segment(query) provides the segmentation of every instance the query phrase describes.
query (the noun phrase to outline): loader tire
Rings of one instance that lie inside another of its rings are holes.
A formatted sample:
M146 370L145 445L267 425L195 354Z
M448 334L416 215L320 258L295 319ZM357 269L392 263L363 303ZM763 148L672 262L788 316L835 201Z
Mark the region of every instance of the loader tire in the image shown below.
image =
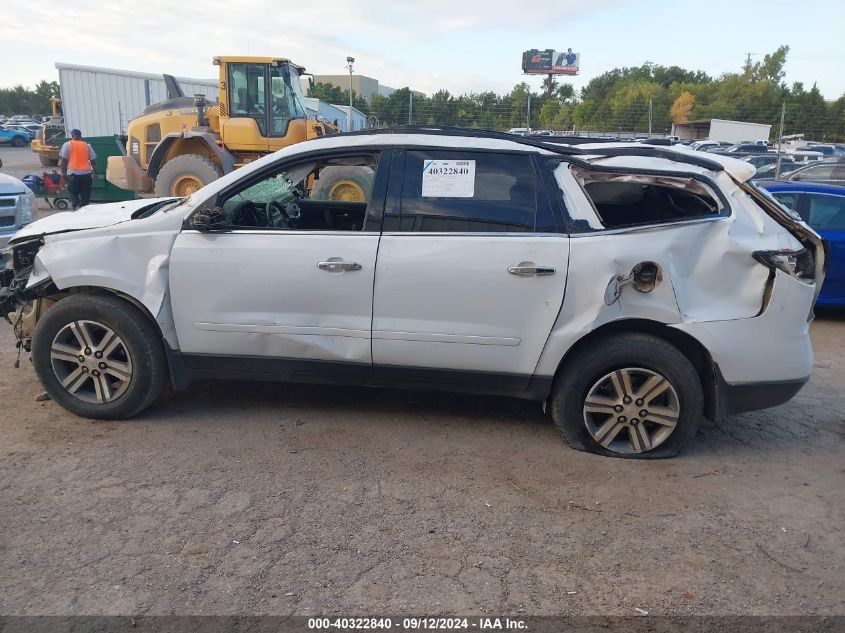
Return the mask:
M332 166L330 173L324 173L316 182L310 197L317 200L325 200L349 202L366 202L372 185L373 170L365 167L350 166L346 167Z
M222 175L220 167L207 157L194 154L177 156L166 162L159 172L155 182L155 194L159 197L167 197L171 196L182 197L190 195L204 186L214 181Z

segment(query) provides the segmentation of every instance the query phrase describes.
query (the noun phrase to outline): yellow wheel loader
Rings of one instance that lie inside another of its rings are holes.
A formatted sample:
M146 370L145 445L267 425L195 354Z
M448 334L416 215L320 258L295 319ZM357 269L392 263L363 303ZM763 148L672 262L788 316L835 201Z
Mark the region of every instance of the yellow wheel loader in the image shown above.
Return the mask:
M51 115L41 126L31 144L31 148L39 157L42 166L57 166L59 162L59 139L64 140L67 135L65 130L60 98L54 97L50 98L51 107Z
M234 169L271 152L308 139L338 132L337 128L325 122L308 118L300 82L304 69L287 59L264 57L214 57L214 64L219 67L219 102L210 105L203 95L185 96L173 76L164 75L169 99L150 106L128 124L125 156L109 157L106 179L121 188L140 192L154 192L159 196L185 196Z

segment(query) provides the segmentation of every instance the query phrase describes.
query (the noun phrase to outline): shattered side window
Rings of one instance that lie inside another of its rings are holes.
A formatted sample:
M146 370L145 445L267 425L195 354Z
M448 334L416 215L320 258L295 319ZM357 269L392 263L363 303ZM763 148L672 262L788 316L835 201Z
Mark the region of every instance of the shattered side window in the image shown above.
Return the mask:
M720 215L720 205L712 191L698 180L692 179L641 174L626 175L573 168L573 173L587 195L604 227L611 228L662 223Z

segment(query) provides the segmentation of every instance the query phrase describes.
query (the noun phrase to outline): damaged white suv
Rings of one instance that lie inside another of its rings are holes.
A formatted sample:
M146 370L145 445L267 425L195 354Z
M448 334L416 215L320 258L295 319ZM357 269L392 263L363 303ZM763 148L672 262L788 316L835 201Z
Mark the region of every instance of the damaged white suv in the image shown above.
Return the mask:
M228 174L185 199L138 200L88 208L39 220L17 233L5 255L0 305L50 397L70 411L90 418L128 418L153 404L167 379L178 389L199 378L239 378L445 389L543 400L565 439L574 447L612 456L657 457L673 455L694 435L701 419L783 403L805 384L813 367L808 321L823 275L826 245L804 222L748 182L755 169L746 162L674 148L616 144L570 146L543 140L456 129L418 129L329 136L292 146Z

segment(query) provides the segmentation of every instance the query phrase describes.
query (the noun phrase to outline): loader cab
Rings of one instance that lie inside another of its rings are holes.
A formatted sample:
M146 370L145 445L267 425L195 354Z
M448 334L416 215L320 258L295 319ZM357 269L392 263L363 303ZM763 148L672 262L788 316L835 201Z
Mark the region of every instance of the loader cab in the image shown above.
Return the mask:
M307 135L307 116L300 80L300 76L304 69L285 59L245 57L215 57L215 63L220 69L219 101L220 133L223 144L231 150L238 152L261 152L274 151L305 139Z

